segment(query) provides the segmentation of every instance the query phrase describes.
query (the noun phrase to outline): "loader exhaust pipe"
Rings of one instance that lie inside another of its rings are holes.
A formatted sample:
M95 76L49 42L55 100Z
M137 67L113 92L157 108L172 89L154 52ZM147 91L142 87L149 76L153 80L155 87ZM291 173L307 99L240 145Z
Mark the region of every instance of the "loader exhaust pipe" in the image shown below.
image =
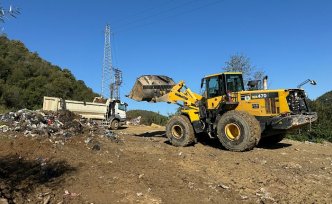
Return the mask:
M267 90L268 88L268 83L267 85L268 80L268 76L265 76L263 79L263 90Z
M166 76L160 75L143 75L137 79L131 91L127 97L137 101L158 102L167 102L167 98L165 96L168 94L175 84L175 83L172 78Z

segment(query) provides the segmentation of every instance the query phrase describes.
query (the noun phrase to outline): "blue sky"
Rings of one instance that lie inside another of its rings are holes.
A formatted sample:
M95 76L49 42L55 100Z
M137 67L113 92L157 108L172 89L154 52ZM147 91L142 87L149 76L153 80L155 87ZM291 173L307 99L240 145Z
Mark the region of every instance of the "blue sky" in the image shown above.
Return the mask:
M77 79L84 80L89 87L99 93L101 89L101 75L103 54L104 30L105 25L109 23L114 34L112 39L113 59L113 65L120 68L123 72L124 83L121 89L122 99L129 104L129 109L144 109L158 111L164 114L174 112L176 106L167 104L149 104L145 102L135 102L124 97L130 90L138 76L145 74L162 74L170 76L176 81L185 80L188 86L199 93L200 79L205 75L219 72L231 54L240 53L247 55L256 67L265 71L269 77L270 88L294 88L303 81L309 78L317 81L317 86L305 85L310 98L315 98L332 89L332 17L332 1L326 0L291 0L287 1L275 0L151 0L59 0L55 1L35 0L1 0L1 4L5 6L14 5L20 8L22 14L16 19L11 19L4 24L4 30L10 39L19 39L32 51L38 52L41 57L60 67L70 69Z

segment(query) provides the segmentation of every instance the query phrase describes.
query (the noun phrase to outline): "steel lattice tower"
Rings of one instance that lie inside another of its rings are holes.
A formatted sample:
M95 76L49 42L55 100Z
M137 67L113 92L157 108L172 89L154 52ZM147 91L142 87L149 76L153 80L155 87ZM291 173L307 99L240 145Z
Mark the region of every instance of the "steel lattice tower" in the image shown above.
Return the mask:
M114 74L114 80L112 84L111 82L111 98L118 100L120 100L120 87L122 83L122 72L121 70L117 68L113 68L112 70Z
M101 97L107 98L111 97L111 84L115 83L114 82L112 79L112 64L111 45L110 35L111 33L110 26L108 25L106 25L105 31L104 54L102 72L102 80Z

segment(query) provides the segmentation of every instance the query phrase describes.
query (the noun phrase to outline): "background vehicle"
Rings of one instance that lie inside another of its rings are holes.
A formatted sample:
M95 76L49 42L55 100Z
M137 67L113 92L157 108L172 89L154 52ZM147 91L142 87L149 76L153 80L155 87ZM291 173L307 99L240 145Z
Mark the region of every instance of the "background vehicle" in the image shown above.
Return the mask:
M288 130L294 129L317 120L317 114L310 111L307 104L304 89L289 89L267 90L266 84L267 76L263 82L266 87L262 90L255 90L245 91L241 72L226 72L205 76L201 82L201 88L205 89L203 95L192 92L185 84L183 80L176 84L171 78L165 76L149 75L142 76L138 79L128 97L138 101L175 103L182 106L181 115L173 116L169 121L166 127L166 135L174 146L186 146L195 142L197 133L205 132L211 137L218 137L223 146L228 150L237 151L252 150L258 143L262 139L269 143L276 143L281 141Z
M126 110L127 104L122 102L118 100L107 99L107 100L100 98L95 98L93 102L89 102L68 100L64 100L60 98L52 97L46 97L45 95L43 103L43 110L49 111L68 110L75 113L80 115L85 118L95 120L101 123L101 124L109 126L112 129L117 129L121 126L125 124L126 120Z

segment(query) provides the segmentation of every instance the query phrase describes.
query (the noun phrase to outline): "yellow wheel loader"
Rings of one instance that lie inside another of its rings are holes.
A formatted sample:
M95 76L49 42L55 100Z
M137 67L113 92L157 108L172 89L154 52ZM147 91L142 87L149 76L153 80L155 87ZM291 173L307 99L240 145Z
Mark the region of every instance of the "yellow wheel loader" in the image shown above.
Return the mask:
M166 126L166 134L172 144L176 146L187 146L195 143L197 134L204 132L208 134L211 138L217 137L225 148L232 151L245 151L253 149L261 139L268 143L276 143L281 141L284 137L287 131L306 125L317 120L317 114L309 110L304 90L302 89L288 89L266 90L266 77L263 81L265 88L261 90L251 84L257 85L254 80L247 84L251 86L250 90L245 90L243 82L242 73L238 72L226 72L205 76L201 82L201 87L204 91L202 95L193 92L187 87L183 80L176 84L172 79L166 76L156 75L146 75L139 77L130 93L128 97L137 101L160 102L164 102L177 104L181 106L181 115L175 115L168 122Z

